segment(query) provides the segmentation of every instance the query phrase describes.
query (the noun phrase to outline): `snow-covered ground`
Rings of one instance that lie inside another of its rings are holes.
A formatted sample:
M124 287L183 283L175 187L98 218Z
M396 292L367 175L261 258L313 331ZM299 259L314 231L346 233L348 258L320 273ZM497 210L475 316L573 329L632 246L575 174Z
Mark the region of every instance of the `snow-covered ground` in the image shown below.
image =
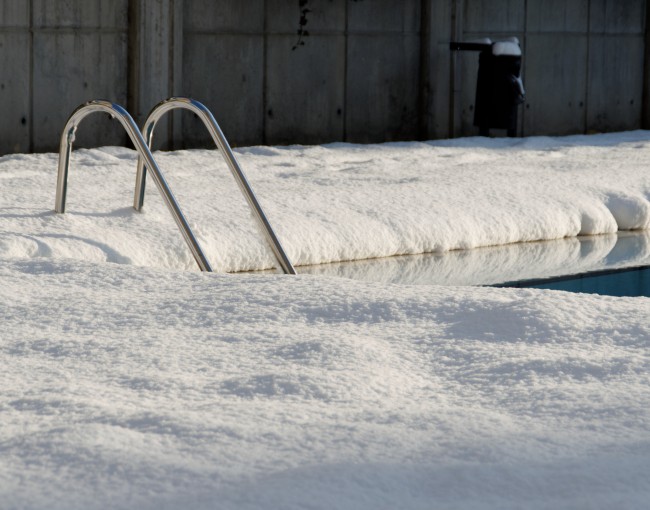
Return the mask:
M609 135L493 140L474 138L435 142L368 145L335 144L311 147L256 147L237 150L238 158L290 258L297 265L459 249L645 228L650 224L649 134L645 131ZM154 186L150 181L143 214L131 209L137 153L122 147L75 151L70 171L66 216L54 214L57 154L20 155L0 157L0 176L3 192L0 196L0 257L80 258L84 260L193 270L196 265ZM212 265L221 272L271 268L275 262L223 160L215 150L157 153L158 161Z
M143 214L130 209L135 171L135 152L119 147L74 152L66 215L53 214L56 154L3 156L0 163L0 509L206 508L243 509L371 509L643 508L650 497L650 300L526 290L362 282L325 275L200 274L151 182ZM484 283L535 263L569 270L596 265L616 252L616 230L647 228L650 223L650 132L508 140L466 139L425 143L244 148L235 152L290 257L304 274L306 264L428 252L460 260L467 272L437 262L455 284ZM217 152L204 150L155 155L215 269L232 271L270 268L274 261ZM609 235L506 247L506 264L486 262L492 248L444 254L447 250L580 235ZM634 236L635 262L648 260L647 236ZM401 258L386 258L388 273L399 270Z

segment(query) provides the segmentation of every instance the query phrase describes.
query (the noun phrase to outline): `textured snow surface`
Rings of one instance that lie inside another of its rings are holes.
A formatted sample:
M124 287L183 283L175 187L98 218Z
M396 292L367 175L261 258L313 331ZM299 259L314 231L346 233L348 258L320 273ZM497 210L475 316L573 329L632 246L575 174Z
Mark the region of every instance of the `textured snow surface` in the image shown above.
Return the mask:
M351 509L368 508L642 508L650 496L650 400L649 377L650 299L614 298L543 291L461 287L387 286L334 278L203 274L75 262L20 261L4 263L0 271L2 298L0 484L2 508L90 509L95 508Z
M297 265L459 249L647 228L650 223L650 133L640 131L611 135L495 140L474 138L424 143L397 143L377 145L336 144L310 147L255 147L236 150L239 161L292 261ZM70 173L66 215L53 214L57 154L7 156L0 158L0 177L4 193L0 194L0 257L70 257L78 259L195 270L195 263L152 182L148 183L144 212L139 214L131 208L136 166L135 152L121 147L74 151ZM245 201L217 150L198 150L155 154L211 264L220 271L273 268L275 261L257 227Z
M650 298L618 298L526 289L392 285L313 275L200 274L151 182L143 214L131 210L135 163L134 151L116 147L74 152L66 215L52 214L57 155L19 155L0 157L0 506L1 510L238 509L640 509L650 500ZM446 142L238 149L240 161L290 255L300 264L430 251L466 262L469 276L443 262L439 267L460 284L479 276L488 280L538 261L549 270L597 266L606 258L623 261L616 244L632 238L635 262L648 258L647 236L612 237L613 231L649 225L650 133L638 132L604 136L507 140L464 139ZM269 267L274 264L231 177L214 151L182 151L156 156L215 267L232 270ZM446 250L576 235L582 232L609 235L505 247L507 271L484 254L497 248L443 254ZM386 272L399 271L398 259L386 259Z

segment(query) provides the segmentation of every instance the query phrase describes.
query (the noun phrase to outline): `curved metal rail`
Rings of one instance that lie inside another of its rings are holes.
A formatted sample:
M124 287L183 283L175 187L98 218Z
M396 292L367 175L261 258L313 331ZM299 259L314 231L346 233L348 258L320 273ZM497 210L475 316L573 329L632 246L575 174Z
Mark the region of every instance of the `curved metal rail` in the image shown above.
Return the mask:
M152 109L145 123L143 132L149 147L151 147L155 127L160 118L168 112L175 109L186 109L196 114L203 122L217 146L220 150L240 189L254 213L280 266L285 274L296 274L296 271L273 230L265 214L235 157L229 144L211 112L201 103L193 99L180 97L173 97L161 102ZM146 177L145 159L141 156L138 161L138 167L134 200L134 208L139 211L143 207Z
M211 267L174 197L137 126L127 111L119 105L108 101L94 100L81 105L72 113L67 122L61 137L59 157L55 209L56 213L64 213L65 209L67 190L67 183L72 147L77 127L83 118L95 112L104 112L119 120L129 136L139 154L139 159L146 161L147 166L152 169L153 179L159 190L165 203L173 217L196 261L202 271L212 272Z

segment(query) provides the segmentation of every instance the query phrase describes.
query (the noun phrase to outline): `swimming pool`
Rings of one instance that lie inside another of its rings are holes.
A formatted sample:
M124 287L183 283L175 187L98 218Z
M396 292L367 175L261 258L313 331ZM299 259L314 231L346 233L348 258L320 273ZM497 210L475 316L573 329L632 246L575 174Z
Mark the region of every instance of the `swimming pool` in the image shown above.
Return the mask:
M650 275L643 268L650 265L650 231L638 231L592 236L585 236L546 241L519 243L507 245L427 254L409 255L299 267L298 273L337 276L371 282L413 285L470 285L532 287L616 295L648 295Z
M643 296L650 297L650 266L611 270L597 271L581 274L542 279L527 280L494 285L500 287L521 287L560 290L572 292L590 293L614 296Z

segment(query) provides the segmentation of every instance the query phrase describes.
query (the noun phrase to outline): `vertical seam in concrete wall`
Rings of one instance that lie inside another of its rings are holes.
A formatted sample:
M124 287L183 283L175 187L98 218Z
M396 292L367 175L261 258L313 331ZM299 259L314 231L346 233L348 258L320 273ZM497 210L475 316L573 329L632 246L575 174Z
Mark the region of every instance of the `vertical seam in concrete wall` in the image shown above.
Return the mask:
M29 64L29 97L27 117L29 124L28 132L29 142L28 144L29 152L34 152L34 117L34 64L34 29L33 0L29 0L29 5Z
M262 134L263 142L266 146L268 140L267 127L267 118L268 96L267 90L268 86L268 70L267 66L268 56L268 12L266 0L264 0L262 5L263 11L263 58L262 81Z
M420 40L419 49L420 53L419 71L418 110L418 136L420 140L426 140L428 137L428 113L429 83L430 62L431 56L429 52L430 48L431 29L430 22L430 14L429 10L430 0L421 0L420 5Z
M450 139L454 137L454 103L455 71L457 63L456 62L457 59L456 54L457 52L453 52L450 59L449 80L449 101L448 124L448 130ZM457 37L456 29L457 5L457 0L451 0L451 18L450 22L451 40L455 41Z
M458 52L454 51L450 60L450 74L449 78L450 82L449 113L449 137L452 138L456 137L456 128L457 100L456 90L458 67ZM462 18L463 0L452 0L451 13L451 41L458 41L463 32L463 22Z
M169 15L168 26L169 41L168 48L168 64L167 95L169 97L173 95L173 89L175 70L174 48L175 40L175 0L169 0L168 9L168 17ZM167 145L169 149L173 149L174 138L173 135L174 119L176 116L172 113L169 117L169 121L167 127ZM165 98L161 98L160 100L167 99Z
M591 32L591 6L592 0L587 1L587 30L586 53L586 63L585 68L586 70L584 99L583 112L583 131L585 134L588 130L589 93L590 65L590 58L591 50L590 52ZM605 4L605 10L606 8L606 2Z
M523 44L524 52L528 53L528 47L527 43L528 39L528 0L524 0L524 14L523 37ZM520 132L522 137L526 136L525 133L525 123L528 101L527 96L521 109ZM524 88L527 72L527 60L525 53L523 57L524 67L523 72Z
M176 41L175 35L176 21L175 10L176 0L170 0L168 7L169 23L169 32L170 42L168 50L168 56L170 69L168 75L168 94L171 95L172 93L175 75L174 58L174 45Z
M184 26L184 4L183 0L174 0L173 20L172 31L172 40L171 44L172 48L171 62L172 68L171 72L173 77L170 91L170 95L185 95L183 84L183 48ZM181 147L183 135L183 112L178 111L172 118L172 124L173 128L169 145L170 150L177 149Z
M138 96L139 66L138 62L139 56L139 52L137 48L139 41L139 37L137 28L139 23L138 8L138 0L129 0L127 8L127 69L127 108L134 116L138 109L139 100Z
M344 36L344 60L343 67L344 65L343 74L343 106L344 110L343 123L343 128L342 137L343 141L347 141L348 119L348 114L349 110L348 105L348 46L349 36L348 32L349 24L349 0L346 0L345 5Z

